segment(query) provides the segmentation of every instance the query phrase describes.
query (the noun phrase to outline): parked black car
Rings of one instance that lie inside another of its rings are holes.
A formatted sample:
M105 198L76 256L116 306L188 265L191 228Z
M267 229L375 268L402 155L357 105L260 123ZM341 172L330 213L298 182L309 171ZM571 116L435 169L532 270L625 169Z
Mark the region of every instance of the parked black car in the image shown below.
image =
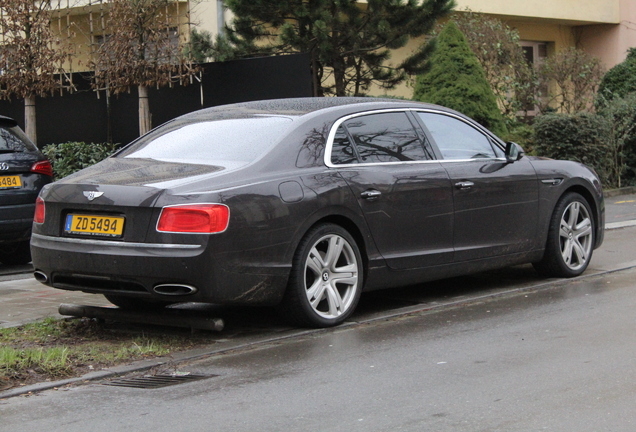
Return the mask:
M593 171L578 163L525 156L519 145L504 142L465 116L443 107L412 102L349 98L319 98L251 102L206 109L177 118L143 136L103 162L44 188L38 201L31 245L36 279L55 288L100 293L120 307L152 307L187 301L227 304L275 305L296 323L311 326L331 326L342 322L354 311L362 291L393 287L522 263L532 263L545 275L569 277L581 274L589 264L593 250L603 242L604 206L601 184Z
M36 199L42 187L52 181L53 174L51 164L46 158L26 136L13 119L6 117L0 116L0 262L6 264L25 264L31 261L29 245Z

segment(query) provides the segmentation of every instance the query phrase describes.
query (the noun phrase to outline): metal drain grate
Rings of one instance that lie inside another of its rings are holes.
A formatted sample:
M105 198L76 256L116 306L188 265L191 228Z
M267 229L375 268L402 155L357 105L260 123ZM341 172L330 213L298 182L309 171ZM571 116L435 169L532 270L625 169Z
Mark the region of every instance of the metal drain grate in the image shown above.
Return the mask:
M152 389L165 387L214 377L219 375L209 375L185 374L183 375L157 375L129 378L118 379L103 383L103 385L134 388L143 389Z

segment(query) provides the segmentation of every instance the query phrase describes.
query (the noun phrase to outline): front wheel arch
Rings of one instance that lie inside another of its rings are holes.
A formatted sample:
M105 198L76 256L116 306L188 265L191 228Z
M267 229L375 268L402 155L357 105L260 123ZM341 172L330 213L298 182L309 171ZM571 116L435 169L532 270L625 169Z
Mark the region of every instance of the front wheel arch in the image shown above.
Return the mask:
M576 277L585 271L590 263L596 240L597 222L591 203L585 197L576 192L568 191L559 198L550 218L547 238L543 258L539 261L532 264L540 274L550 277Z

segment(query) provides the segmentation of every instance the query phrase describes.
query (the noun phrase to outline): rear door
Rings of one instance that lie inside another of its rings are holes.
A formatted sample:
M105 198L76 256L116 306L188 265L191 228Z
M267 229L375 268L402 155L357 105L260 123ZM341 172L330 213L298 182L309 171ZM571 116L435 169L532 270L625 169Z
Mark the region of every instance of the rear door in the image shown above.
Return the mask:
M538 220L538 185L536 172L527 158L511 163L507 162L503 151L490 136L478 127L459 117L439 112L416 112L417 117L422 120L442 156L441 164L448 174L452 186L454 205L454 229L453 242L456 262L528 251L535 246Z
M452 192L448 175L439 162L434 160L431 147L426 143L424 134L414 127L415 120L410 113L403 111L387 111L348 117L337 127L330 153L327 154L331 167L337 167L355 195L364 214L378 249L390 267L396 269L416 268L451 262L453 258L453 215Z

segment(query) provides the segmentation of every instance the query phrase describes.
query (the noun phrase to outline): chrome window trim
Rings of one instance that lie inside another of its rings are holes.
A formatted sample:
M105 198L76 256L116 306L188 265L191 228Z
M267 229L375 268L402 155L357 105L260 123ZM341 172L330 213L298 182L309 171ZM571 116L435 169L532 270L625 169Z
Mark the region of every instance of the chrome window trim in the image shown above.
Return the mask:
M32 237L36 239L51 242L74 244L95 245L108 247L110 246L124 248L140 248L166 250L167 249L194 249L201 248L201 245L187 244L170 244L136 243L106 240L98 240L74 238L58 237L47 236L39 234L33 233Z
M331 162L332 149L337 129L346 121L350 119L366 115L394 112L410 112L414 113L421 112L425 112L444 115L455 118L476 129L483 134L497 145L499 144L495 138L489 131L478 124L469 122L460 116L449 112L428 108L410 108L392 108L371 110L347 115L336 120L332 126L328 135L326 145L324 156L324 162L327 167L332 168L340 168L399 165L408 164L427 164L444 162L449 163L482 162L487 161L506 161L506 159L498 157L492 158L466 159L437 159L418 161L414 160L410 161L383 162L361 163L335 164Z

